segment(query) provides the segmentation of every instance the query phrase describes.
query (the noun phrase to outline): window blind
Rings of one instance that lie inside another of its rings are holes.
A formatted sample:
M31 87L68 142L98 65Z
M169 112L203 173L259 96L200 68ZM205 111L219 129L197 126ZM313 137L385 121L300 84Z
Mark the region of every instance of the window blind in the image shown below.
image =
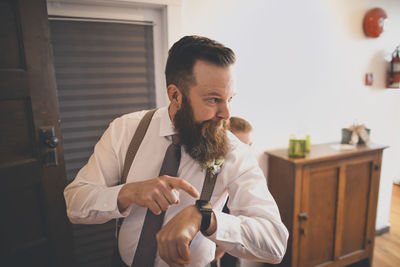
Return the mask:
M94 145L112 120L123 114L155 107L154 63L153 48L153 31L151 25L141 25L105 22L50 20L50 25L59 102L59 108L63 138L64 152L68 181L72 181L81 167L85 164L93 150Z
M154 56L153 51L153 30L151 25L139 25L130 23L95 21L83 21L55 18L50 18L50 28L59 103L59 110L63 140L65 162L68 182L72 181L81 167L87 163L89 157L93 152L94 146L113 119L123 114L145 109L155 108ZM112 253L115 248L114 232L115 228L115 220L101 225L73 225L75 266L84 267L110 267Z

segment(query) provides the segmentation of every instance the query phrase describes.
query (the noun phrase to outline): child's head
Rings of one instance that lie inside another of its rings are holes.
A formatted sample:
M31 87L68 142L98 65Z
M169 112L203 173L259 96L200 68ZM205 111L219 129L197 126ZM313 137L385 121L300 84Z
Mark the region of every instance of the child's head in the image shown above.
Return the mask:
M242 118L238 117L230 117L230 131L237 136L239 140L246 144L250 145L252 144L251 135L253 128L251 124L249 122Z

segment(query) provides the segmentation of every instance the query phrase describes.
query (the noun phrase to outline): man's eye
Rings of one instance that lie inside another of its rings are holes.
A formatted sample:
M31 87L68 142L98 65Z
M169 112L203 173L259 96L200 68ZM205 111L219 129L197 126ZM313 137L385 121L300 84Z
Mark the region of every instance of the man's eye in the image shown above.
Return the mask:
M219 99L215 98L210 98L209 97L208 102L212 103L216 103L220 100Z

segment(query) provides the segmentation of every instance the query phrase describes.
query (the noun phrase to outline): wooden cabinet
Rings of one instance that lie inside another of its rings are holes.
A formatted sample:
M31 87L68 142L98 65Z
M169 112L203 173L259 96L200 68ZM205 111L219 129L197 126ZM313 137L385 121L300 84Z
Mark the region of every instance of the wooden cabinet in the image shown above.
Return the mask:
M333 149L334 144L313 145L309 154L304 158L288 158L286 149L267 151L268 159L268 186L278 205L283 221L289 230L290 236L287 251L281 266L292 266L307 267L323 265L328 266L346 266L359 261L368 266L372 259L375 231L375 223L382 154L384 147L379 145L359 146L355 149L349 150L341 150Z

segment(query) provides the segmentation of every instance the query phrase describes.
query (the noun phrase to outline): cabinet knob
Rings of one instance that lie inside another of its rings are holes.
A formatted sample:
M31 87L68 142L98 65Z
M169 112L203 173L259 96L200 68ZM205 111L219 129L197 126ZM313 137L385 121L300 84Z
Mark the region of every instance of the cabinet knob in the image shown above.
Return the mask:
M375 164L374 167L375 170L379 170L380 168L380 164Z
M308 217L306 213L304 212L303 212L299 214L298 217L299 220L304 220L304 221L308 219Z

